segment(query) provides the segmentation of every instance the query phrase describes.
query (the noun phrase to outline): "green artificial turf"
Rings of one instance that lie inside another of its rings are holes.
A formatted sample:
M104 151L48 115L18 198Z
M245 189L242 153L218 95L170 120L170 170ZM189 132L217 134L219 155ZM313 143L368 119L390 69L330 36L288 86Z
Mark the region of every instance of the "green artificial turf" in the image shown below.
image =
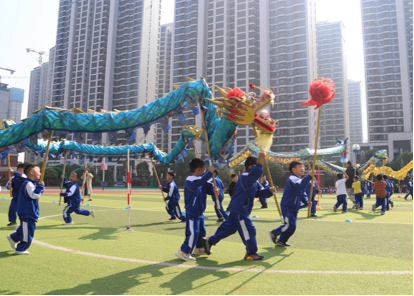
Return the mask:
M41 217L49 217L39 220L35 235L36 240L55 246L76 251L136 260L167 263L173 266L114 260L83 255L79 253L53 249L33 243L29 250L31 254L27 256L15 256L5 237L14 231L14 227L6 227L9 198L0 200L0 236L0 261L2 273L0 284L0 294L313 294L413 294L413 274L270 273L273 271L312 271L316 272L385 271L413 271L413 220L412 201L406 201L394 194L395 207L384 215L370 210L375 198L365 200L365 210L360 211L350 210L345 214L333 212L332 207L336 200L333 195L324 195L319 202L323 210L317 210L318 218L306 219L306 209L301 210L296 232L289 241L291 248L275 247L270 241L268 231L280 225L280 220L273 200L269 200L269 209L260 209L260 203L256 203L252 213L254 223L257 229L257 239L260 253L266 257L263 261L244 261L245 248L238 234L228 237L212 248L213 254L209 256L199 256L196 262L184 262L173 255L184 241L185 224L177 221L169 221L160 192L148 193L134 191L132 195L131 224L132 232L123 231L127 224L126 193L108 192L101 194L93 194L93 202L85 201L84 208L96 210L96 219L73 214L74 225L63 226L62 211L64 207L52 202L58 200L58 194L46 194L41 197L40 207ZM219 225L216 221L213 202L209 198L205 222L208 236L213 234ZM177 265L214 268L209 270L177 267ZM230 198L225 198L224 205L228 204ZM350 218L353 223L343 222Z

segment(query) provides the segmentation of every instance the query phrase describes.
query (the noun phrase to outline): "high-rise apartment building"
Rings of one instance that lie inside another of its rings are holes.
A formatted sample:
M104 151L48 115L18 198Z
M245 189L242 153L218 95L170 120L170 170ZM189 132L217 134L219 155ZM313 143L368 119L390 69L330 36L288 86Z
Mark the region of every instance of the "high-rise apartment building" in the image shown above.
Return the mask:
M55 59L53 92L52 105L56 107L69 108L75 107L84 110L90 109L100 111L100 109L111 110L127 110L134 109L157 99L158 79L158 56L159 44L161 0L95 0L73 1L61 0L60 4ZM149 132L147 139L150 143L154 140L154 133ZM137 139L142 139L142 130L137 132Z
M359 144L363 143L363 127L362 114L361 91L361 81L348 80L348 95L349 117L350 133L350 137L348 142L352 144Z
M24 100L24 90L19 88L9 88L7 83L0 83L0 120L7 119L13 119L14 122L19 123L21 120L22 105Z
M174 23L166 24L161 26L160 42L159 61L159 69L158 94L158 98L164 97L166 93L167 94L173 90L172 77L172 67L173 63L172 56L173 37ZM156 130L156 144L158 148L164 151L169 151L168 145L170 141L169 137L170 133L168 130L164 131L160 125L157 125ZM170 126L172 119L168 118Z
M278 128L275 133L273 151L282 152L291 152L312 146L316 116L312 108L303 107L299 105L309 98L307 90L310 82L317 77L315 4L313 0L295 0L291 1L269 0L194 0L190 1L176 0L175 12L173 58L173 84L179 84L185 81L185 76L197 79L201 76L206 78L210 85L238 87L247 92L249 84L261 85L273 89L276 95L275 106L271 108L272 118L278 120ZM170 150L179 138L182 126L186 124L202 126L201 120L188 114L186 122L180 123L174 118L172 122ZM251 127L239 126L235 148L238 152L255 136ZM222 96L214 89L214 96Z
M335 83L336 87L335 98L328 104L324 105L321 113L320 142L321 148L333 147L337 142L336 137L342 140L350 137L350 116L348 98L348 82L346 37L345 28L342 22L332 22L324 21L317 23L317 41L318 63L318 76L329 78Z
M391 160L403 151L411 151L413 136L413 69L413 45L412 40L413 0L381 0L377 1L367 0L361 0L364 46L364 51L366 78L368 127L368 143L364 149L387 149Z

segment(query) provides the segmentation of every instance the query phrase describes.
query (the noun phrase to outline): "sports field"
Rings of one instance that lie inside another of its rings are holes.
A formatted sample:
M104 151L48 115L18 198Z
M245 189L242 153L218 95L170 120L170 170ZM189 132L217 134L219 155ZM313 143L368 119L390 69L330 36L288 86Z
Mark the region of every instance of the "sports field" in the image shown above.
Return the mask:
M10 199L4 190L0 195L0 265L1 269L0 294L331 294L413 294L413 202L398 198L398 194L394 194L395 207L382 216L379 211L371 212L371 206L376 198L365 199L365 210L360 211L350 210L345 214L333 212L332 208L337 198L332 195L324 195L321 199L322 210L317 211L318 218L306 219L306 210L301 210L296 232L289 241L291 248L276 247L270 240L268 231L280 225L274 201L269 199L269 209L261 209L257 202L251 214L259 217L252 219L256 227L260 254L266 256L263 261L244 261L245 248L237 233L212 248L213 255L198 257L196 262L184 262L174 255L184 241L185 223L169 220L159 191L133 191L131 217L132 232L123 231L127 224L126 191L119 190L115 191L107 190L103 193L94 193L92 202L85 201L85 208L96 210L96 218L73 214L74 225L63 226L62 211L64 206L53 202L58 200L57 190L50 190L40 198L40 216L35 235L35 240L29 250L31 254L27 256L16 256L5 237L14 231L14 227L6 227ZM213 203L209 198L205 221L208 235L213 234L218 226ZM225 198L224 205L228 204L230 198ZM352 223L343 222L350 218ZM184 209L182 193L181 205Z

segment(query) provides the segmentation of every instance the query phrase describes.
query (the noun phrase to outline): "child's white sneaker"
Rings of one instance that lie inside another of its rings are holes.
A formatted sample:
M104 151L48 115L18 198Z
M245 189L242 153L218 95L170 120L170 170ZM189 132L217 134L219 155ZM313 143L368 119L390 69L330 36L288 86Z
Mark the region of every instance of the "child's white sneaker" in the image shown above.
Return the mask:
M18 255L28 255L31 254L27 251L15 251L15 254Z
M72 222L64 223L61 225L73 225L74 224L73 220Z
M95 217L95 215L94 210L92 210L91 209L90 214L94 219Z
M197 259L193 257L190 254L183 252L180 250L178 250L175 254L177 257L185 261L194 261Z
M10 235L8 235L7 238L9 242L11 247L14 249L16 249L16 247L17 243L12 239Z
M381 212L381 215L385 215L385 212Z

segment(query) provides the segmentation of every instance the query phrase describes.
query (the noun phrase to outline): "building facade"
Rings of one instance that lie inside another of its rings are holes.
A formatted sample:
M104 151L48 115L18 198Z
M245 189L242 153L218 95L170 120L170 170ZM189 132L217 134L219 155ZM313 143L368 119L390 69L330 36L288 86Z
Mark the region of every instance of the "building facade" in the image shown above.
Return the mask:
M337 142L336 137L342 140L350 137L350 116L348 96L348 81L346 35L345 28L342 22L332 22L325 21L317 23L317 40L318 62L318 76L329 78L335 83L336 87L335 98L328 104L324 105L321 113L320 148L326 148L334 146Z
M363 143L363 125L362 118L361 87L361 81L348 80L348 91L349 111L350 133L349 143L352 145L355 144L359 144Z
M9 105L10 95L10 91L7 86L8 86L8 84L2 83L0 83L0 103L2 107L1 109L0 107L0 120L6 119L10 119L8 116Z
M299 105L308 99L308 85L317 75L316 38L316 26L315 5L313 0L278 1L274 0L194 0L190 1L176 0L175 10L172 83L177 84L185 83L185 77L197 78L205 77L210 86L214 85L240 88L249 93L249 83L265 86L274 90L276 97L275 106L270 109L272 118L279 121L271 150L279 152L292 152L314 145L316 118L313 108L303 107ZM170 144L168 148L172 149L179 138L183 125L193 125L202 126L200 117L194 118L188 110L187 121L182 123L172 118L172 127L169 133ZM251 127L239 126L237 139L235 145L235 152L240 151L249 141L254 139L254 132ZM205 153L205 146L198 142L200 152ZM213 93L216 98L222 95L214 88Z
M377 1L361 0L363 31L367 97L368 135L369 144L364 145L363 149L387 149L391 160L403 151L412 151L413 129L413 71L412 24L413 0L383 0Z

